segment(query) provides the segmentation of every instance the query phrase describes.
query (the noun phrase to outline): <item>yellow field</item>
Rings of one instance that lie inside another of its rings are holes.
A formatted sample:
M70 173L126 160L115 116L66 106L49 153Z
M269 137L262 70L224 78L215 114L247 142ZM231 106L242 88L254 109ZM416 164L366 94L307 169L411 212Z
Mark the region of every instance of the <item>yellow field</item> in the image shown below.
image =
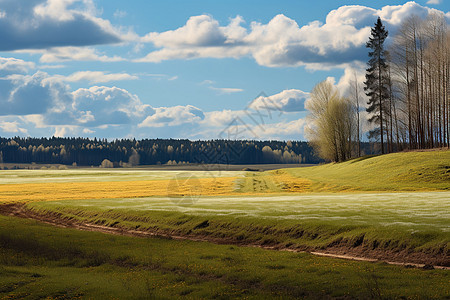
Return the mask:
M270 171L269 179L279 186L283 191L288 192L300 193L305 192L311 192L312 181L308 179L295 177L283 170L276 170L271 172Z
M312 183L309 179L294 177L284 170L277 170L261 173L248 173L247 176L238 180L239 186L239 190L243 193L255 194L280 193L288 192L289 193L298 193L311 192Z
M25 202L36 201L118 198L138 198L154 196L170 197L199 196L263 195L277 193L353 192L370 191L435 191L450 190L450 150L444 151L399 153L373 157L361 158L342 163L306 168L282 169L264 172L208 172L204 171L178 172L124 170L83 170L49 171L38 170L0 171L0 202L21 201Z
M177 182L173 180L133 181L95 182L33 183L19 184L8 184L0 185L0 201L5 202L21 202L44 201L69 200L117 198L137 198L153 196L183 196L187 194L212 195L226 195L234 193L234 182L237 177L224 177L220 178L203 178L195 179L195 182L200 184L200 189L193 190L193 182L188 180L186 181L181 180ZM171 188L169 192L168 187L172 187L176 183L177 189Z

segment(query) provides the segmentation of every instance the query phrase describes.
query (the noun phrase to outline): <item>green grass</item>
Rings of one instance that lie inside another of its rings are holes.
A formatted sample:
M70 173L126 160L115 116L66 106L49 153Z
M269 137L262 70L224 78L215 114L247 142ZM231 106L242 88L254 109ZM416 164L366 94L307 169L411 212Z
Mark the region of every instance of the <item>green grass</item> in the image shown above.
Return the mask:
M241 298L255 299L278 298L310 298L314 299L333 298L371 298L442 299L450 297L449 272L440 270L425 270L392 266L380 263L368 263L317 257L309 254L274 251L255 248L213 244L203 242L181 241L155 238L149 239L118 236L53 227L34 221L0 216L0 298L26 298L30 299L45 298L63 299L76 297L100 299L108 298L133 299L171 299L183 297L190 299L218 299Z
M176 205L171 198L112 199L36 202L27 204L26 208L41 215L107 226L195 237L204 237L238 243L278 246L282 247L323 249L331 245L351 248L356 244L369 250L398 251L406 250L410 252L434 253L442 258L448 257L450 242L450 200L450 192L430 192L412 193L401 193L308 194L293 196L243 197L202 197L192 205ZM197 225L207 221L207 225L201 228ZM450 264L448 260L439 263Z
M195 172L196 177L237 176L236 193L243 192L242 196L203 196L190 206L179 199L164 197L121 199L90 199L26 203L25 208L49 218L62 218L76 222L87 222L105 226L211 239L222 242L281 247L293 249L322 249L337 247L349 250L360 249L366 254L375 251L414 256L415 254L439 258L433 263L449 264L450 228L450 151L400 153L356 159L351 161L314 167L265 172ZM449 271L426 271L383 264L347 261L313 256L308 254L265 250L256 248L154 238L134 238L51 227L34 221L0 216L0 298L122 298L216 298L220 299L237 298L263 299L268 298L397 298L404 297L413 299L450 298ZM108 182L146 180L166 180L185 172L173 171L113 170L59 170L35 171L0 171L0 183L90 182L95 181ZM285 193L277 180L290 179L302 177L302 183L311 182L305 194ZM267 188L276 193L262 196ZM252 190L261 193L251 195Z
M450 190L450 150L440 151L395 153L386 155L359 158L341 163L337 163L305 168L283 169L288 173L296 177L305 178L309 179L313 182L312 191L336 191L349 190L372 191L409 191L432 190Z

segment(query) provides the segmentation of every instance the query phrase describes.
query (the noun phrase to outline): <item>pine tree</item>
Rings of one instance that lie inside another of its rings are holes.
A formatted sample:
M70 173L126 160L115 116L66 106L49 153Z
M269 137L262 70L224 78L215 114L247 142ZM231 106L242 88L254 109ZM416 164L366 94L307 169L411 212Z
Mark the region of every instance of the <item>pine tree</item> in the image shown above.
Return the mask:
M384 42L388 35L388 31L386 31L381 19L378 17L377 21L371 31L371 35L368 42L366 43L366 47L371 49L369 56L368 67L366 70L366 78L364 90L369 98L367 112L371 115L369 122L374 123L378 126L369 133L369 137L375 137L380 136L381 144L381 151L384 155L384 135L385 131L383 127L384 118L383 117L385 102L389 98L389 94L387 86L388 80L388 67L386 63L386 52L384 49Z

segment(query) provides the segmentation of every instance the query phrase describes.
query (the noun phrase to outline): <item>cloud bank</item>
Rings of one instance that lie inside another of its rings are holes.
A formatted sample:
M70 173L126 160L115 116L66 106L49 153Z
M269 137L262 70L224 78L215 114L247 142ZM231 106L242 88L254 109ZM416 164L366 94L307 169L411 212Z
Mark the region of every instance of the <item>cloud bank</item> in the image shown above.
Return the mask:
M244 21L242 17L238 16L230 20L228 25L222 26L210 15L193 16L188 19L185 25L179 28L163 32L150 32L142 38L142 42L152 44L156 49L137 61L154 63L176 59L215 58L230 58L251 57L260 65L270 67L303 66L313 69L320 69L340 66L367 58L364 49L371 28L379 15L389 27L391 31L395 31L402 21L409 16L414 15L425 17L431 12L440 12L433 9L422 6L414 2L408 2L403 5L391 6L386 6L378 10L360 5L344 6L332 11L327 15L325 23L317 21L301 26L294 20L282 14L276 16L266 24L251 22L249 27L243 27ZM450 13L447 17L450 22Z
M309 94L299 90L286 90L271 96L262 96L255 99L247 109L238 111L227 110L206 112L192 105L183 105L168 107L153 107L148 104L144 104L138 96L120 87L95 86L72 90L67 83L84 81L91 82L134 79L133 75L122 73L109 73L94 71L76 72L67 76L53 75L40 71L34 71L35 65L22 60L5 58L1 58L0 79L0 106L4 108L0 112L0 135L8 136L49 135L49 131L53 136L91 136L121 137L134 136L144 138L165 136L177 138L224 138L223 133L230 128L230 123L236 123L239 131L243 134L240 138L288 138L301 132L305 121L299 120L276 119L275 114L266 120L264 124L255 122L255 112L261 111L260 116L276 109L278 113L296 113L304 110L304 102ZM9 74L8 70L23 71L25 74Z
M113 27L109 21L95 16L95 8L92 0L27 0L25 5L22 1L12 0L2 0L0 4L0 47L0 51L8 51L24 49L42 49L60 46L80 46L106 44L117 43L123 40L118 30Z

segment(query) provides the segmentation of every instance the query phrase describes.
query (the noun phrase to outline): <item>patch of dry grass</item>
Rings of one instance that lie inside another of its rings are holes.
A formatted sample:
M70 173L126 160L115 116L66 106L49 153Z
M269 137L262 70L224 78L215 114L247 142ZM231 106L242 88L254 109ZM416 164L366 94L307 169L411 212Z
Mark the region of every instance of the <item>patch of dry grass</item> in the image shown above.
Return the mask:
M218 178L196 178L194 183L192 180L164 180L142 181L91 182L37 183L15 184L8 184L0 185L0 202L23 202L46 201L69 200L119 198L137 198L155 196L183 196L187 194L196 195L196 194L208 196L233 194L234 190L234 182L237 177L222 177ZM193 190L193 183L198 185Z

